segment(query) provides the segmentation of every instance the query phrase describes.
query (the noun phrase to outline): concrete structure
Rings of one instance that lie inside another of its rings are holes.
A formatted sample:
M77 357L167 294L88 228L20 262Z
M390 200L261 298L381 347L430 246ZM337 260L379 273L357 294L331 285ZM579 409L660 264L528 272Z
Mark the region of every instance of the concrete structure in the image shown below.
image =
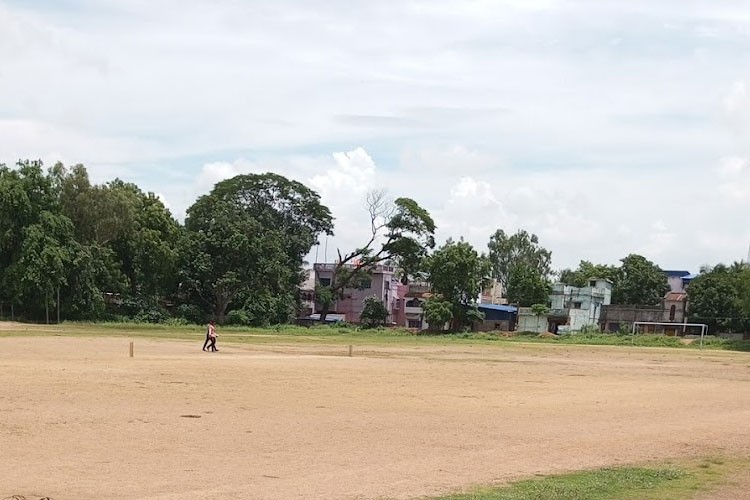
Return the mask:
M535 315L530 307L520 307L517 313L516 330L522 332L533 332L540 333L549 331L550 327L547 315Z
M359 323L361 313L364 307L364 299L371 296L377 297L385 306L389 312L388 323L400 325L405 323L404 304L407 287L399 282L395 277L395 270L394 266L376 265L369 269L369 276L360 280L356 283L352 283L352 287L343 290L343 299L339 299L333 304L330 313L343 315L346 322ZM336 263L317 263L313 266L316 282L322 286L328 286L332 283L336 267ZM354 265L349 265L347 269L353 269Z
M512 306L497 304L478 304L477 307L480 312L484 313L485 316L483 322L478 322L473 325L474 331L511 331L515 329L516 318L517 314L517 308Z
M687 286L694 277L689 271L679 270L665 270L664 273L667 279L667 283L669 284L671 292L685 292Z
M492 279L491 283L485 288L483 290L480 297L480 304L490 304L503 305L507 304L507 300L504 296L504 291L502 285L496 279Z
M693 332L688 328L683 327L682 323L688 323L687 306L687 294L683 292L667 292L660 306L611 305L603 307L600 322L600 329L606 332L631 331L634 322L665 322L674 323L674 326L666 325L641 325L640 330L645 333L663 333L669 335L680 335Z
M560 331L578 331L585 327L598 325L602 306L611 304L612 283L605 279L590 279L587 287L578 288L560 283L554 284L550 299L550 312L548 316L549 325L549 331L555 332Z
M305 270L306 275L306 279L300 286L299 292L300 294L300 311L298 311L298 317L306 317L315 313L315 271L312 269Z
M404 312L404 321L400 325L410 328L422 330L430 328L424 317L424 313L422 306L425 300L431 296L429 284L422 282L416 282L408 284L405 295Z
M554 332L579 331L585 327L598 325L602 306L611 304L612 283L605 279L590 279L587 287L578 288L560 283L555 284L549 298L550 311L545 320L533 313L530 308L520 308L518 312L518 321L517 330L522 331L543 332L547 331Z

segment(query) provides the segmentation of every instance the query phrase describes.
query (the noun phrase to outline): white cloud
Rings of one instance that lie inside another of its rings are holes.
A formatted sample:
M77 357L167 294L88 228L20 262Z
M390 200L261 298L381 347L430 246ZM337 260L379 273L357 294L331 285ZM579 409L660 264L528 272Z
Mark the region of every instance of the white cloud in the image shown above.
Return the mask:
M179 218L196 197L209 191L216 181L241 173L275 171L316 188L338 220L329 248L355 246L368 232L363 198L368 189L386 186L393 196L411 196L430 210L439 225L439 240L462 235L482 250L494 229L525 229L539 234L558 266L574 265L581 258L612 263L630 251L648 252L664 266L685 267L734 258L750 242L750 231L735 213L750 202L750 87L746 71L750 46L750 16L743 2L728 0L700 3L635 1L476 0L351 2L333 1L246 2L193 0L156 2L71 0L63 10L52 2L0 1L0 162L26 157L86 164L96 182L121 176L165 197Z

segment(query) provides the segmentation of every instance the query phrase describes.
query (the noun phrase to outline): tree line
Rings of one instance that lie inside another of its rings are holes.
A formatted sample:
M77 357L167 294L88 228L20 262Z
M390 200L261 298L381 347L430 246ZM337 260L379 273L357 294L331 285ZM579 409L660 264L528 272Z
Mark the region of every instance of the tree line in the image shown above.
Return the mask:
M211 318L223 323L258 325L287 323L295 317L300 305L299 284L304 280L304 259L321 235L333 235L334 218L317 193L300 183L272 173L243 175L219 182L187 210L184 225L178 222L157 196L119 179L93 185L83 164L68 168L59 163L45 170L42 162L25 160L12 167L0 164L0 316L14 315L32 321L56 319L100 321L128 319L151 322L171 321L201 323ZM435 224L428 211L410 198L389 199L384 191L369 193L366 202L370 234L364 244L348 253L339 252L331 283L316 287L316 298L323 318L347 288L355 287L377 264L395 265L401 282L428 281L433 293L424 310L433 321L458 328L482 317L476 306L478 296L493 278L501 284L509 302L521 306L546 304L553 280L584 287L590 278L606 278L613 282L613 304L658 305L668 288L662 269L642 256L633 254L623 258L618 266L580 262L578 268L555 272L551 267L551 252L542 246L537 236L522 230L509 234L500 229L490 236L486 252L479 252L466 241L450 239L436 249ZM691 314L721 328L748 328L750 273L745 265L719 266L704 269L691 286ZM384 310L370 301L366 306L381 322Z

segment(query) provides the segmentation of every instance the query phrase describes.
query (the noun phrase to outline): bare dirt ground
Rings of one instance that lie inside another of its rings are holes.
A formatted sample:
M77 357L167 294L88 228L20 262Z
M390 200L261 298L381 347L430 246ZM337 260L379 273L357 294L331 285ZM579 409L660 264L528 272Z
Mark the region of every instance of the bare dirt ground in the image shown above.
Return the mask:
M12 495L49 496L55 500L108 499L341 499L412 498L526 476L609 465L708 455L750 457L750 355L744 353L544 345L358 346L350 359L345 346L304 344L251 346L220 344L220 353L203 353L195 342L135 340L135 358L128 358L128 338L78 338L58 337L0 337L0 498Z

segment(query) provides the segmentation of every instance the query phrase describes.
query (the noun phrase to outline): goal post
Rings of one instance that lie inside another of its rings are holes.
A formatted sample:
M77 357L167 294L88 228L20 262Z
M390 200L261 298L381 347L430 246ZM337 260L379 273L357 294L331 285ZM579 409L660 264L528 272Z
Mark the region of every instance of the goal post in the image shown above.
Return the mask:
M685 323L663 322L645 322L637 321L633 322L631 338L631 345L634 345L634 340L638 324L639 325L649 325L660 326L679 327L683 328L690 327L701 327L700 342L700 349L702 349L705 335L708 333L708 325L700 323Z

